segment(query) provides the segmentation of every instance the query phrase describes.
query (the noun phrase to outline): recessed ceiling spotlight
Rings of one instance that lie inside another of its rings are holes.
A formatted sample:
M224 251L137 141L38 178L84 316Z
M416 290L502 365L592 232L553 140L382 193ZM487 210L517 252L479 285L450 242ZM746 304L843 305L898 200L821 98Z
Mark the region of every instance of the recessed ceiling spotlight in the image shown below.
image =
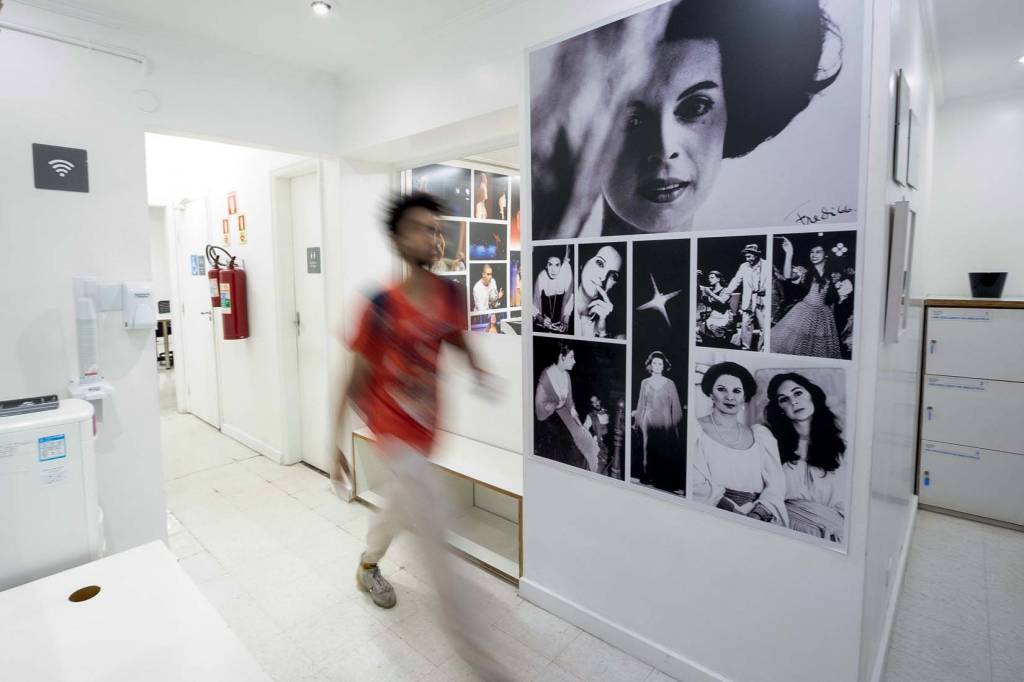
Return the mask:
M326 16L332 9L332 5L324 0L314 0L310 5L314 13L319 16Z

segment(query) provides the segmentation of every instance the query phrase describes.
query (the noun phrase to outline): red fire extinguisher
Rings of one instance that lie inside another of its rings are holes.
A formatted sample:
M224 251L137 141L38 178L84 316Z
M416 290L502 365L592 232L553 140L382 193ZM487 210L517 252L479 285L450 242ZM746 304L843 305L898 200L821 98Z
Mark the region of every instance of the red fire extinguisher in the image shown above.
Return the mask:
M246 276L244 270L235 267L236 258L232 256L226 269L220 269L218 274L219 282L220 304L222 315L224 339L229 340L245 339L249 337L246 286Z
M218 309L221 305L220 301L219 274L221 271L219 258L213 250L214 247L207 246L207 258L210 263L207 273L211 306Z

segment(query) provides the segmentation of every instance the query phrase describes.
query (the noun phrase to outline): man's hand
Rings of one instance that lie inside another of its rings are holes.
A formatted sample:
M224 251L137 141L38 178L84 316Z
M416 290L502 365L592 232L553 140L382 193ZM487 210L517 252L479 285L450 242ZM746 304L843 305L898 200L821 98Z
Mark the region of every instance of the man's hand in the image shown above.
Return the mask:
M331 482L336 494L342 499L347 502L351 502L354 496L354 486L351 474L348 468L347 461L344 454L338 447L333 447L331 453L331 469L329 473Z

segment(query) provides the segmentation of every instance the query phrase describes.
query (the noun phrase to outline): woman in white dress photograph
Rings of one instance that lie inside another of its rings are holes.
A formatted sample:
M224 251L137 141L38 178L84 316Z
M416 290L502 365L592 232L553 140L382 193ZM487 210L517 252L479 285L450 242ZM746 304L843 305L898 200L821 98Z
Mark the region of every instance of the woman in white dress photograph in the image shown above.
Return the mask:
M641 469L632 473L639 483L677 494L683 494L685 487L686 459L685 446L680 436L680 427L683 417L683 408L675 382L666 375L671 372L672 366L665 354L660 351L650 353L645 363L649 376L641 381L639 396L633 415L633 427L641 432L643 454L640 460Z
M847 468L844 463L846 449L838 419L827 404L827 396L822 388L798 372L776 374L770 381L767 390L768 401L765 411L765 423L776 439L786 483L785 503L789 528L842 545L845 535L848 491Z
M701 390L711 401L711 411L697 420L700 430L688 460L687 498L775 525L788 526L788 517L785 505L786 481L780 461L776 439L766 427L760 424L748 425L747 407L757 390L756 382L748 370L735 362L721 362L708 367L701 380Z

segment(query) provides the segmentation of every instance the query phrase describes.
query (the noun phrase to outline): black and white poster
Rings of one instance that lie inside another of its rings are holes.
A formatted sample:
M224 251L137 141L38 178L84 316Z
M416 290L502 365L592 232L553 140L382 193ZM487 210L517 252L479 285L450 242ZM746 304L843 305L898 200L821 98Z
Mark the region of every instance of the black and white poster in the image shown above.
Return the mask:
M822 540L833 545L844 546L848 535L850 483L848 453L852 452L847 425L847 380L845 368L811 365L795 359L789 362L765 356L704 349L697 352L694 376L694 407L692 417L692 438L687 469L687 491L689 500Z
M765 235L734 236L698 239L696 283L697 304L696 343L700 346L756 351L766 349L765 339L768 322L768 295L771 289L771 270L767 258L767 239Z
M441 164L436 164L412 169L411 187L413 191L419 191L429 193L438 198L444 205L448 215L456 217L470 217L472 192L471 169Z
M507 262L496 262L492 263L470 263L470 283L471 313L478 313L507 308L507 292L506 288L507 276Z
M851 359L853 351L856 246L857 236L855 231L831 231L823 232L774 234L774 248L771 347L773 353L836 359Z
M578 250L579 274L574 300L575 334L580 337L626 339L626 258L627 246L625 242L614 243L580 244Z
M707 513L844 552L848 538L856 366L861 232L864 103L864 4L848 0L671 0L530 51L528 68L530 179L519 198L510 182L510 211L525 211L523 255L530 259L524 315L532 351L534 455L563 463L579 476L592 476L594 458L582 406L593 398L615 420L618 413L605 391L620 377L607 367L599 381L590 372L604 354L621 354L625 392L623 488L663 498L690 512ZM572 395L577 420L568 419L560 396Z
M668 2L530 53L532 240L845 222L857 220L862 78L862 3L800 0L679 0Z
M628 420L626 414L626 347L622 344L543 337L534 337L534 454L538 456L619 480L624 479L625 435Z
M533 249L533 271L534 275L532 308L533 330L539 332L573 335L575 277L574 272L574 246L570 244L539 246Z
M685 495L688 357L691 328L689 320L690 288L689 284L690 240L685 239L633 242L632 384L630 481L678 495Z

